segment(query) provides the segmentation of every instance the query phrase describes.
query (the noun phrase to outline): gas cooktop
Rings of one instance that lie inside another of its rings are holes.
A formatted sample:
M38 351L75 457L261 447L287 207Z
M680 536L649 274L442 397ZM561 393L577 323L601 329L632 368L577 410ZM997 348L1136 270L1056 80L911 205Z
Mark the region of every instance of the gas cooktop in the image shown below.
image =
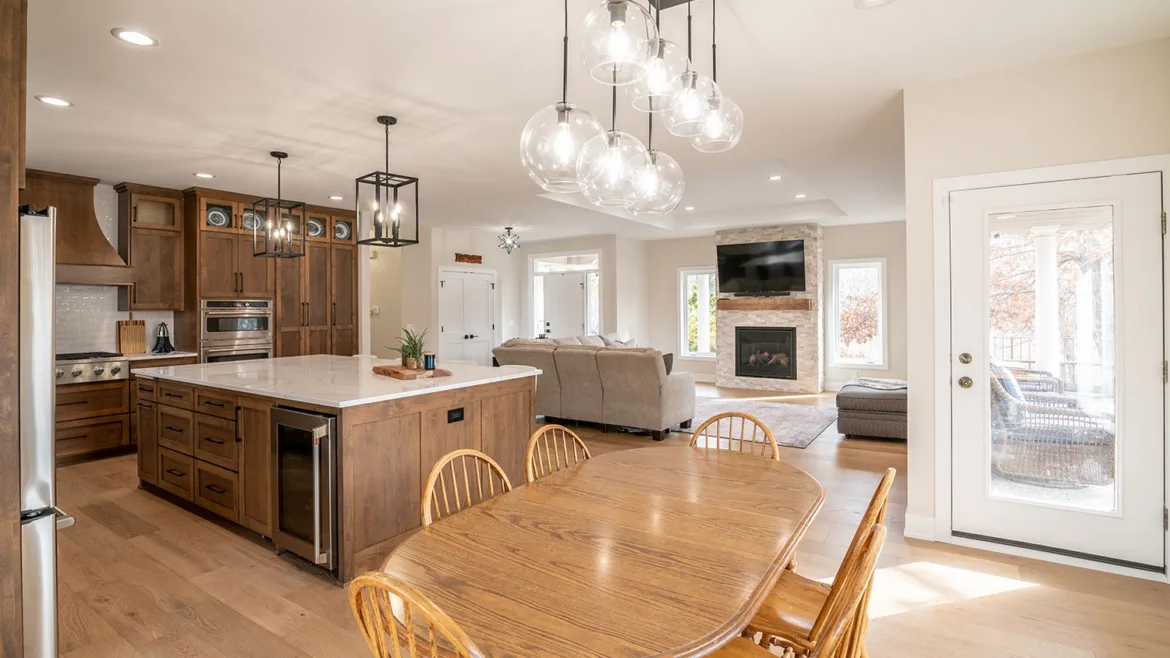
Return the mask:
M127 379L129 375L129 363L121 354L113 352L95 351L93 352L65 353L56 355L55 377L58 385L96 382Z
M74 361L100 359L114 359L121 358L123 354L112 352L95 351L91 352L65 353L55 355L56 361Z

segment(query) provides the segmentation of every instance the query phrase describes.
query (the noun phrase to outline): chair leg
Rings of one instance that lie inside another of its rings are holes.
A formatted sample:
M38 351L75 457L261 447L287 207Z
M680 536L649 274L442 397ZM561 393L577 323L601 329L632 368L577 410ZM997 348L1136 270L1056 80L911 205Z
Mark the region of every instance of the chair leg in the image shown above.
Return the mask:
M785 568L786 570L795 573L797 570L797 560L794 556L790 561Z

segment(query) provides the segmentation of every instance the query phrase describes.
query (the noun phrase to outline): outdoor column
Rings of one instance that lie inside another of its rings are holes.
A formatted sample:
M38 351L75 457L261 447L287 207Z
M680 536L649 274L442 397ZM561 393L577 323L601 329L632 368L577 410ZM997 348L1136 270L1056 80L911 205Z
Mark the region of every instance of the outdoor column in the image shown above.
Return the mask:
M712 351L710 343L710 289L709 285L710 277L705 275L696 276L698 280L697 301L697 325L698 329L697 344L697 352L701 354L710 354Z
M1060 339L1057 234L1060 225L1032 227L1031 232L1034 239L1036 258L1035 305L1035 317L1034 328L1036 344L1036 368L1051 373L1057 377L1061 377L1061 346Z

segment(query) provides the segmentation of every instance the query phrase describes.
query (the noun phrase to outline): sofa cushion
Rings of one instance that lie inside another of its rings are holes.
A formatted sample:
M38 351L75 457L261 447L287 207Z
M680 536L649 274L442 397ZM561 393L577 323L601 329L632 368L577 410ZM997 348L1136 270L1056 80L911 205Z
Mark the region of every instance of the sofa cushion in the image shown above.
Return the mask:
M600 337L607 347L622 348L632 348L637 347L637 341L633 338L622 340L619 334L615 332L613 333L606 334Z
M596 357L597 353L603 349L590 345L565 345L557 348L553 353L561 383L561 412L563 417L574 420L603 423L603 389Z
M593 335L594 336L587 336L579 337L578 340L584 345L589 345L597 347L605 347L605 343L601 337Z
M513 338L505 342L501 347L519 347L524 346L553 348L554 346L551 341L539 339Z
M550 340L556 345L578 345L582 344L578 337L564 337L562 338L556 338Z

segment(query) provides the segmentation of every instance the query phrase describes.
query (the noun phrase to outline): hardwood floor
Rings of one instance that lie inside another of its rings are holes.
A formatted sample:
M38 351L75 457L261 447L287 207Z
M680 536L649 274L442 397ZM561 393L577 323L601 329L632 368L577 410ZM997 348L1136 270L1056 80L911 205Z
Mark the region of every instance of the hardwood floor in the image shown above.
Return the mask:
M77 516L77 524L59 534L61 654L67 658L163 656L367 657L343 591L291 558L278 557L256 538L175 506L137 488L135 457L129 456L59 468L59 505ZM810 472L824 484L829 496L799 552L800 572L817 578L832 577L882 471L891 465L900 471L890 502L890 534L877 573L868 646L873 658L1012 657L1028 658L1163 657L1170 654L1170 586L1018 558L904 539L906 450L904 443L843 439L830 429L805 450L781 447L783 459ZM636 447L685 444L690 435L674 433L658 445L646 437L582 428L580 433L594 454ZM803 404L832 405L832 394L816 396L775 396L766 399ZM703 386L699 395L763 398L759 392L718 390Z

